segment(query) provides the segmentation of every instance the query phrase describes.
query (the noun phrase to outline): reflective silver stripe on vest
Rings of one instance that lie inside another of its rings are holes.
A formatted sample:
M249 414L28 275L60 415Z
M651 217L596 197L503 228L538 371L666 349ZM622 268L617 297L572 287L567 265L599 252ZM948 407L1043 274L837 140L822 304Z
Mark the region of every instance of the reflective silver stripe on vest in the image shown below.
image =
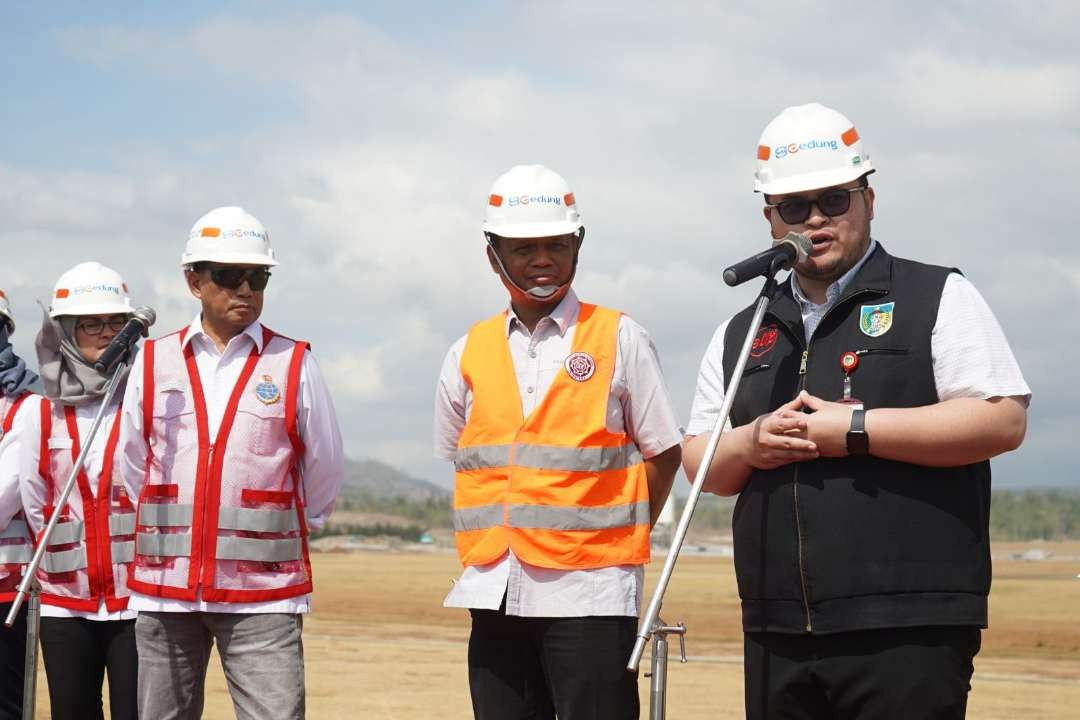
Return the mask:
M514 465L523 468L592 472L622 469L641 463L644 459L637 447L632 444L615 447L583 448L522 444L517 446L514 455Z
M137 538L136 554L147 556L182 557L190 555L191 547L191 535L186 533L178 534L138 533Z
M475 446L457 449L455 460L455 470L463 471L502 467L509 465L512 445L488 445L484 446Z
M13 519L6 528L0 529L0 539L9 539L13 538L28 539L29 535L28 527L23 519Z
M135 543L132 539L128 541L115 541L111 542L111 561L115 564L132 562L134 560L135 548Z
M109 516L110 535L114 536L123 535L131 535L135 533L136 522L135 521L135 513L123 513L113 514Z
M58 522L49 538L49 546L81 542L85 539L84 530L84 523L80 520L73 520L66 522Z
M563 530L600 530L626 527L650 523L650 505L648 501L641 502L602 507L515 505L509 506L509 526L516 528Z
M484 529L502 525L504 516L504 508L503 504L454 509L454 529L458 532Z
M0 564L24 564L29 563L32 558L33 553L32 548L29 544L22 544L20 545L0 545Z
M218 537L216 556L218 560L237 560L271 562L279 562L302 559L302 549L300 538L276 539L267 539L232 537Z
M87 567L85 546L73 549L57 552L45 552L41 564L41 568L48 573L70 572Z
M219 508L218 529L260 532L270 532L281 533L299 530L299 524L296 510L280 510L228 507Z
M139 525L150 526L162 526L169 527L190 526L192 522L193 506L189 504L140 504L138 511ZM162 553L145 553L149 554L164 554Z

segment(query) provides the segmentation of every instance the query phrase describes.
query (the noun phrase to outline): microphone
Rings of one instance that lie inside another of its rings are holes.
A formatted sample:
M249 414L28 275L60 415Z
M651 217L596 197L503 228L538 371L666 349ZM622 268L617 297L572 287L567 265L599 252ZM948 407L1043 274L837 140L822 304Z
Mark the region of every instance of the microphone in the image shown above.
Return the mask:
M149 328L156 320L156 314L154 310L146 305L135 310L126 324L108 345L94 365L95 370L106 375L112 372L120 361L127 355L138 338L147 336Z
M723 273L724 282L733 287L756 277L771 274L781 269L788 269L807 258L812 248L812 242L806 235L790 232L783 238L775 241L771 248L725 269Z

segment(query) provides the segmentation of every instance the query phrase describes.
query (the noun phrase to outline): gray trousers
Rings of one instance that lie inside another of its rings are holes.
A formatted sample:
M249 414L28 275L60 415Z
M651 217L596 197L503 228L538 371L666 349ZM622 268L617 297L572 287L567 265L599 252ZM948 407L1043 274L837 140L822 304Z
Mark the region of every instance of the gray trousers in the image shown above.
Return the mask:
M139 717L157 720L197 720L203 713L205 679L212 646L216 643L238 720L302 720L305 715L304 661L301 635L302 614L264 614L140 612L136 622L136 640L139 659L138 688Z

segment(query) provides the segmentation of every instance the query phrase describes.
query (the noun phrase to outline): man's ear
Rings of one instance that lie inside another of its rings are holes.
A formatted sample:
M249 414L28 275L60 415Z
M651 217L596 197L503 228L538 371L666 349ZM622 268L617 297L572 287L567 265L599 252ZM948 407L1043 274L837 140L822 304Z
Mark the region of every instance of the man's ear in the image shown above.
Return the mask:
M773 208L771 207L762 207L764 218L771 223L771 220Z
M202 292L201 287L203 280L202 274L191 270L185 270L184 273L186 283L192 295L198 299L202 300Z
M497 274L501 274L501 270L495 254L495 251L490 244L485 246L487 258L493 272Z
M868 185L863 194L866 205L867 215L867 220L873 220L874 214L874 201L876 196L873 188Z

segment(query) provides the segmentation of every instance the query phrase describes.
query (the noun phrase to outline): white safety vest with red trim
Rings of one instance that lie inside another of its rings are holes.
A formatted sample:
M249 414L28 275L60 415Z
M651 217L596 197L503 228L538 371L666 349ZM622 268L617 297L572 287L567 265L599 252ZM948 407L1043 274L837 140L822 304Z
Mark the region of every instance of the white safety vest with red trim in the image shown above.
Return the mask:
M33 549L31 534L22 511L19 511L6 526L0 529L0 602L9 602L14 599L17 587L32 557ZM0 437L10 431L20 407L33 395L27 391L15 397L0 396Z
M143 408L144 432L148 448L146 480L139 498L135 560L130 587L141 594L192 601L200 597L207 602L244 603L280 599L307 594L312 588L307 532L298 464L305 449L297 431L297 400L301 367L307 344L282 337L264 327L262 352L254 344L228 401L216 437L210 438L205 397L191 343L182 345L187 329L144 344Z
M85 466L77 473L77 481L64 506L59 509L60 518L50 538L38 572L43 603L80 611L96 612L103 600L108 613L124 610L128 602L127 578L134 555L135 514L133 506L126 494L115 461L120 425L120 407L115 413L106 417L100 429L107 437L100 476L90 477ZM34 519L40 530L34 542L42 542L45 527L56 508L56 504L81 452L81 441L74 407L42 398L40 409L40 450L38 474L45 484L45 505Z

